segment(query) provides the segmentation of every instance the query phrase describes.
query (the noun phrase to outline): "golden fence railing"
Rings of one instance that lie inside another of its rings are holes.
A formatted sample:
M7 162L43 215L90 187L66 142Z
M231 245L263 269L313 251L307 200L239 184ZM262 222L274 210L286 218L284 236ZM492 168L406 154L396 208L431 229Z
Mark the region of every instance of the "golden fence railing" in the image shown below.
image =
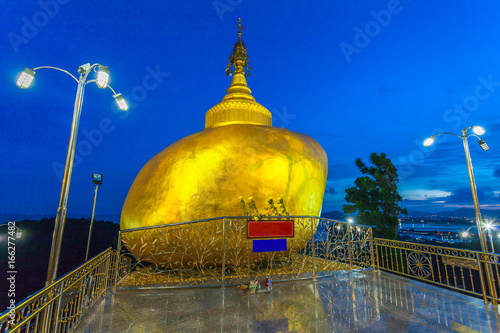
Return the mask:
M15 309L5 311L0 316L0 332L72 332L78 325L88 312L110 285L110 272L112 268L111 262L117 253L109 248L72 271L55 281L50 285L29 297L16 306Z
M340 270L350 270L373 266L374 262L370 247L372 236L371 227L357 226L338 221L311 216L266 217L270 220L285 219L294 221L295 236L286 239L287 246L285 251L267 252L253 252L253 239L247 238L247 224L250 217L223 217L151 227L124 230L120 232L118 249L120 253L120 258L130 258L130 273L121 280L120 287L143 287L148 286L161 287L230 285L247 283L252 280L268 277L275 281L302 279L328 275Z
M375 238L374 241L376 266L383 270L392 272L477 296L482 297L485 302L490 301L494 303L500 301L498 297L500 290L500 255L462 249L450 248L413 243Z

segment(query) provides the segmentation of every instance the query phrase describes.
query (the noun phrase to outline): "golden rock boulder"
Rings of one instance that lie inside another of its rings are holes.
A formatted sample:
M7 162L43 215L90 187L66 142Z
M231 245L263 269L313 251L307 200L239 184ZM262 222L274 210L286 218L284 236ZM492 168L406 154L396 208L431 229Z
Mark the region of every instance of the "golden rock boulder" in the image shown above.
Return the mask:
M244 77L249 76L248 59L245 46L241 40L241 25L239 37L229 61L227 73L233 76L231 84L223 101L206 112L206 129L182 139L171 145L150 160L141 170L130 189L124 204L121 217L121 230L139 228L225 216L244 216L239 197L253 197L261 213L267 206L267 199L283 197L290 215L320 215L327 176L327 156L319 143L309 136L281 128L271 127L272 115L267 109L255 101ZM131 250L136 255L144 257L158 251L158 245L152 246L155 238L150 234L139 242L148 243ZM296 239L310 240L310 236L304 237L304 228L295 226ZM165 245L173 241L166 237ZM142 247L141 253L136 252ZM201 233L198 238L204 238Z

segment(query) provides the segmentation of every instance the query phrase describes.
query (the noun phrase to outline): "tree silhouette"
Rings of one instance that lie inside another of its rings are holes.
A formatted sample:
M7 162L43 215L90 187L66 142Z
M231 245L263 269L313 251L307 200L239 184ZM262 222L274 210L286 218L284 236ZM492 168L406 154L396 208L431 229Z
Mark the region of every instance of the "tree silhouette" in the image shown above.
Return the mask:
M396 240L398 228L398 213L408 214L406 209L399 207L399 203L402 199L398 192L397 185L399 178L397 174L397 170L385 153L378 154L372 152L370 159L372 166L367 166L362 162L360 158L356 159L355 164L359 168L363 175L355 180L355 186L345 190L346 194L345 200L350 204L343 205L343 212L350 214L358 212L358 219L360 223L367 225L376 225L375 235Z

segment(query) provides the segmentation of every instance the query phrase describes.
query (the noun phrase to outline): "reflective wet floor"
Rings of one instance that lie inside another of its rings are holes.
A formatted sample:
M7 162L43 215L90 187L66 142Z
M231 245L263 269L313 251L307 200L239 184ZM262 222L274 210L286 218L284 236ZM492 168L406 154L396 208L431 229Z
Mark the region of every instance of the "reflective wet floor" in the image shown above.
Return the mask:
M485 305L480 299L387 273L378 273L367 270L359 272L347 273L319 279L315 282L308 280L274 283L272 292L258 292L254 294L233 287L132 290L120 290L114 295L109 295L97 303L75 332L268 332L427 332L500 332L500 317L498 309Z

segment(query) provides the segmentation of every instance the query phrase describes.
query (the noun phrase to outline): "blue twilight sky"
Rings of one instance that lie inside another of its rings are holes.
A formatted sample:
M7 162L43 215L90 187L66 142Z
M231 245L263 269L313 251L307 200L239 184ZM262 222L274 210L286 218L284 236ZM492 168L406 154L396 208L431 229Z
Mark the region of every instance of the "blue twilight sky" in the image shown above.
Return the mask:
M51 0L29 1L5 0L0 3L1 50L0 73L0 138L1 142L0 213L56 214L70 131L76 84L68 75L54 70L39 70L33 87L22 91L15 86L16 75L25 67L54 66L66 69L76 76L79 65L98 62L110 67L113 88L127 97L132 107L125 115L116 109L110 90L101 90L91 83L86 88L68 206L68 216L90 216L93 201L92 172L102 172L105 179L98 196L97 212L101 214L119 214L130 186L143 165L155 155L182 137L203 130L205 112L220 101L230 83L224 71L237 38L237 21L241 16L244 28L243 37L253 69L248 83L257 101L272 111L274 125L313 136L324 148L329 158L329 171L323 211L341 210L346 190L360 174L353 161L360 156L366 163L371 152L385 152L399 168L401 180L399 186L406 208L435 212L473 205L462 143L459 138L442 136L433 147L425 148L420 144L427 136L443 131L459 133L465 127L476 124L484 126L487 131L483 137L491 148L487 153L481 150L475 137L470 139L471 154L482 208L500 208L500 116L500 2L492 0L478 1L424 0L340 1L266 1L232 0L183 1Z

